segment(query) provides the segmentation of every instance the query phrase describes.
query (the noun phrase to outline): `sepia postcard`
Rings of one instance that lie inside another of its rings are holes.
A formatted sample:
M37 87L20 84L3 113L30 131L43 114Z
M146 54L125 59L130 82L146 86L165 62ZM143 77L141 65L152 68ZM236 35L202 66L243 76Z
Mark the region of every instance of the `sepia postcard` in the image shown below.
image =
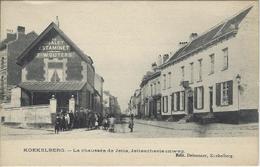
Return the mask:
M258 165L259 161L259 39L259 1L35 1L0 1L1 8L0 65L0 166L34 166L53 165L58 166L101 165L106 166L173 165Z

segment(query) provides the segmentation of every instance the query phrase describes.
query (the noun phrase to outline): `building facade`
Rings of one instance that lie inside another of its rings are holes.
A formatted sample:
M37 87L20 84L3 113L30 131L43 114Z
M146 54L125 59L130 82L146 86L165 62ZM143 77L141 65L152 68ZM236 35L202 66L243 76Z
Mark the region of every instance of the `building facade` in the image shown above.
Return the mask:
M168 102L163 104L162 111L162 115L184 115L191 114L212 113L221 120L232 121L242 120L249 115L257 115L258 111L258 63L257 59L258 51L257 46L258 40L256 20L255 10L251 7L226 20L199 36L195 33L191 34L189 42L178 50L167 62L161 66L162 75L172 75L168 80L168 85L162 89L162 97L168 98Z
M15 87L21 80L21 68L20 66L16 64L16 60L23 50L38 36L35 32L25 33L25 27L19 26L17 28L17 32L15 33L7 33L7 38L0 42L0 58L1 62L0 67L0 103L6 103L10 102L11 96L11 89Z
M95 96L102 96L100 92L102 89L103 83L102 79L96 79L96 86L95 83L95 71L92 59L80 50L65 34L56 24L52 22L20 55L17 59L17 63L21 68L21 82L17 85L21 90L21 106L35 105L48 104L50 98L55 97L57 101L57 112L63 111L84 109L95 110L95 99L103 99ZM73 108L69 107L72 97L76 104L73 103Z
M213 115L219 120L225 122L234 122L245 121L250 119L254 121L258 120L258 48L257 46L258 42L257 11L256 7L250 7L227 19L200 35L196 33L191 34L188 42L180 42L181 46L176 52L170 55L169 59L163 56L162 64L158 63L157 72L145 76L141 84L141 96L143 109L145 114L151 116L154 110L152 100L155 94L160 94L161 98L161 102L160 113L162 117L182 118L188 115L195 116ZM160 82L160 92L155 89L155 83ZM152 77L156 73L160 73L158 80Z

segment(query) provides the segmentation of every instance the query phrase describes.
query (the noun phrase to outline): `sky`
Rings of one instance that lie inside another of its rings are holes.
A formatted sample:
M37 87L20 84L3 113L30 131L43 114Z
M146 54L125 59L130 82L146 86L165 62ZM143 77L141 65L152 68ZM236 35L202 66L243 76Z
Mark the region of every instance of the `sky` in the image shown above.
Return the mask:
M224 20L251 5L258 6L257 2L233 1L216 1L212 2L206 1L183 1L124 1L56 1L1 1L1 40L6 37L7 29L15 31L18 25L25 26L27 32L34 31L39 34L58 16L61 30L85 53L93 59L96 72L105 78L104 89L110 91L113 95L117 97L122 110L126 109L130 97L139 86L142 78L145 73L151 69L151 64L156 61L158 55L176 51L180 41L188 41L189 35L193 32L200 34Z

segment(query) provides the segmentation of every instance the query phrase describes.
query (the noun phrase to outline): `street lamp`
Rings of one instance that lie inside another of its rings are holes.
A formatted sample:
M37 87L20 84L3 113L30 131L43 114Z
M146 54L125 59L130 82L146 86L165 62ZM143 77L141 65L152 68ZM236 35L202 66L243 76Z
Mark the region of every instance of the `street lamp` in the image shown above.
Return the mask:
M239 103L240 89L241 78L240 74L237 74L236 79L238 86L238 112L240 109Z

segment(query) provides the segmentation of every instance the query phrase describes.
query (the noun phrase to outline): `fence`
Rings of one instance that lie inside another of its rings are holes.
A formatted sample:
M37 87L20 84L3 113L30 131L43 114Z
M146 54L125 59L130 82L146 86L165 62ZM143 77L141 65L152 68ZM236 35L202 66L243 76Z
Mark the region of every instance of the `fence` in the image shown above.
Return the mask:
M1 122L10 123L19 123L44 124L48 124L52 123L52 117L50 107L49 105L36 105L34 106L30 106L16 107L12 107L2 108L2 110L0 113L1 118Z

